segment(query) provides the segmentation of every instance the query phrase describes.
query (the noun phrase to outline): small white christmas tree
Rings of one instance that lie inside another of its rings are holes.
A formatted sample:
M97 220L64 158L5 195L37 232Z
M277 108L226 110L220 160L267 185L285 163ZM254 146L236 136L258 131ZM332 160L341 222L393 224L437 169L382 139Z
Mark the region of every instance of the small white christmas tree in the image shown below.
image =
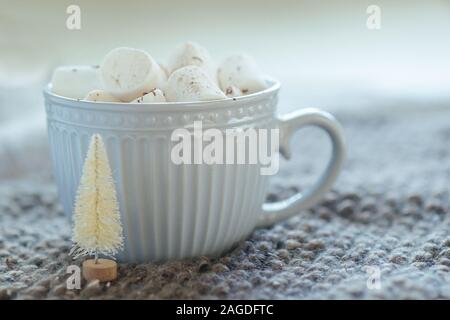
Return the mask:
M74 245L70 253L75 258L87 255L95 256L94 264L99 263L98 255L101 254L112 257L123 247L123 240L122 229L115 187L105 147L102 139L99 134L94 134L91 139L89 149L84 163L82 176L77 194L74 212L73 240ZM104 262L109 260L105 259L99 259Z

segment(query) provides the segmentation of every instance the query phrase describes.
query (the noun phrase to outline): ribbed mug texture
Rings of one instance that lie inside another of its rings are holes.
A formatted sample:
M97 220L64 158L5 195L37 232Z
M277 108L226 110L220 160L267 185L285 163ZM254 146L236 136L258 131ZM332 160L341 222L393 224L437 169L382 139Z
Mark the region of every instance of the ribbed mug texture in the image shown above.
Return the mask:
M171 134L176 128L191 127L196 120L201 120L204 128L217 128L223 130L235 128L273 128L277 126L275 115L277 100L278 84L274 83L268 90L242 98L198 103L180 103L149 105L131 104L95 103L68 99L45 92L49 142L60 199L67 217L72 215L75 197L82 171L83 164L92 134L99 133L104 140L116 185L125 239L124 249L118 258L126 262L160 261L205 255L219 255L249 235L256 225L265 196L269 176L260 175L260 165L214 164L174 164L170 159L171 150L175 143L171 141Z

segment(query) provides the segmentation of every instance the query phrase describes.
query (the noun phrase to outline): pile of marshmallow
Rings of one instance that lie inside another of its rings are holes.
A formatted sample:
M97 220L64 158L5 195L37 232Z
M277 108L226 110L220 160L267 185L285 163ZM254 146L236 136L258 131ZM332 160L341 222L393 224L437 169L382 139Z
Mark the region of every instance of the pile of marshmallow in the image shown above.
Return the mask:
M186 102L216 100L236 97L253 93L263 90L267 87L265 76L252 57L244 54L235 54L226 58L221 64L217 66L206 49L194 42L188 42L181 45L174 51L166 65L159 64L145 51L133 48L123 47L114 49L107 54L100 66L65 66L57 68L53 73L52 82L52 92L59 95L70 98L89 101L139 103Z

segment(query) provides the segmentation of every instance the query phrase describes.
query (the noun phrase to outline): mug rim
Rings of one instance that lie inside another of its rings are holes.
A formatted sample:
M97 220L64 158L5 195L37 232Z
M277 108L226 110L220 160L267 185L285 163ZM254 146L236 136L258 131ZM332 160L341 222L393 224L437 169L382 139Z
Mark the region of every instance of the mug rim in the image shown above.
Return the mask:
M43 92L45 98L57 103L79 109L84 109L102 111L146 112L159 111L195 111L197 110L229 108L231 106L241 106L251 102L258 102L276 94L281 87L281 83L277 80L270 78L265 80L269 85L267 89L247 95L236 97L217 100L204 101L186 102L131 103L121 102L96 102L88 101L61 96L51 92L51 83L46 85Z

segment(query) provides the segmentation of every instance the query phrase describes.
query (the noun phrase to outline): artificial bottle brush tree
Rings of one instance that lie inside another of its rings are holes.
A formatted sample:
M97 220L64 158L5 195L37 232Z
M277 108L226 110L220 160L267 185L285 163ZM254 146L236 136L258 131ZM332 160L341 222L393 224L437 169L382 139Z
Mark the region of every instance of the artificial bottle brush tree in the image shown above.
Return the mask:
M123 246L123 237L120 216L115 187L104 143L99 134L94 134L91 139L90 144L84 164L80 184L78 189L74 211L73 241L74 245L70 253L75 258L88 255L94 258L83 261L83 276L88 281L96 279L102 282L114 280L117 276L117 264L114 260L98 257L102 255L113 258Z

